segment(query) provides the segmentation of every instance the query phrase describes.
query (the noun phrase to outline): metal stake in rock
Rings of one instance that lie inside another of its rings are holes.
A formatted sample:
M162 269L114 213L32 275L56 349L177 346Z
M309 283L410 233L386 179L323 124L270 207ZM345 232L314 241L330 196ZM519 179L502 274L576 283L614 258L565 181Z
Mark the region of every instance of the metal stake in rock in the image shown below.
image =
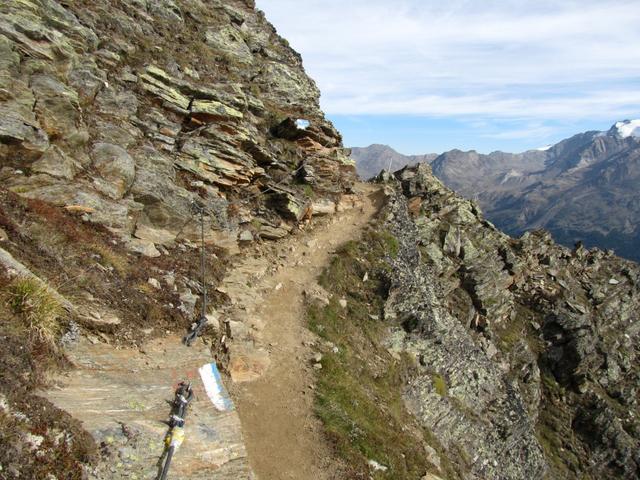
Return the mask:
M204 207L194 202L193 207L200 215L201 231L201 293L201 299L202 303L201 314L197 321L192 324L190 331L183 339L185 345L190 346L193 341L197 338L207 322L206 314L207 310L206 268L205 259L204 223Z

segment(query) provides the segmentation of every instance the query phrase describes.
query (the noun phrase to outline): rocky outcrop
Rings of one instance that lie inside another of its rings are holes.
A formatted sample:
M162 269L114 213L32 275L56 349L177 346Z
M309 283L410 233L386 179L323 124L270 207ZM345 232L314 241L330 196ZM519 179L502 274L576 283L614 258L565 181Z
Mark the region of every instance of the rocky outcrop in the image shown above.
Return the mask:
M18 275L30 281L32 297L43 292L68 309L52 316L48 337L38 334L33 301L26 293L20 304L1 301L0 442L14 445L0 456L0 478L155 478L168 410L166 402L179 378L193 378L193 368L216 359L221 370L234 375L234 366L245 359L269 361L243 333L241 323L211 316L204 334L207 340L195 357L178 341L201 311L202 281L208 286L210 311L233 300L217 289L232 258L244 252L259 257L266 241L282 239L300 230L316 216L336 212L355 181L355 168L342 145L342 138L320 109L318 87L305 73L301 58L277 33L251 0L21 0L0 3L0 241L7 258L0 270L0 284L7 296L19 286ZM194 406L192 442L175 461L176 474L186 478L252 478L236 414L217 415L206 401ZM37 394L54 367L66 372L47 401ZM200 211L204 211L205 278L201 281L198 248ZM153 348L172 333L172 348ZM107 389L113 394L92 398L90 393ZM85 347L79 358L73 354L79 343ZM63 410L83 421L85 430ZM41 444L30 447L33 434ZM247 290L247 280L236 288Z
M87 467L85 477L91 479L152 479L158 477L158 460L163 454L164 422L168 415L167 400L172 398L177 372L187 372L196 395L188 408L187 439L173 459L170 476L188 479L253 479L242 437L238 414L232 406L225 412L215 408L198 371L212 362L210 349L199 340L189 349L183 347L180 336L147 342L142 348L116 350L105 344L82 340L67 352L77 368L61 379L62 386L44 393L45 397L55 405L82 421L83 426L101 447L102 462Z
M640 271L636 265L596 249L587 251L582 245L572 250L554 244L548 233L537 231L512 240L484 219L478 205L455 195L434 177L426 164L397 171L394 177L386 176L389 201L385 226L398 238L398 255L392 259L391 287L384 318L401 327L393 330L388 341L391 351L409 353L419 366L417 375L406 383L405 400L410 410L435 434L451 459L456 458L468 478L499 479L544 478L636 478L640 470L638 423L640 371L638 365Z
M290 230L309 207L309 188L319 198L334 202L351 185L356 172L342 147L341 137L319 109L319 89L305 74L300 56L294 52L250 1L137 1L59 2L52 0L5 2L0 8L0 117L0 177L7 188L26 197L40 199L60 206L84 207L86 220L107 226L135 251L156 256L158 246L170 247L178 240L196 235L189 220L194 202L206 207L209 241L232 252L240 230L250 229L260 236L260 228ZM305 128L297 128L298 119L305 119Z

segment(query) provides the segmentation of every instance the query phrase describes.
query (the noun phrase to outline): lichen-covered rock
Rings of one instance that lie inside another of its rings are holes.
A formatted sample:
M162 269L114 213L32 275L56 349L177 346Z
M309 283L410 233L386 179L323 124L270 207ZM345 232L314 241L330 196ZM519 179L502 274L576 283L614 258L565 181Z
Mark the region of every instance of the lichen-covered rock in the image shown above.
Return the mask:
M403 327L390 335L389 346L394 353L406 352L417 360L418 372L406 385L405 400L410 410L430 429L470 479L577 478L637 478L640 471L640 419L638 349L640 342L640 267L596 249L590 251L579 245L572 251L555 244L547 232L530 232L515 240L505 235L485 220L477 206L446 189L432 174L427 164L403 169L380 181L387 182L388 204L386 226L398 239L398 253L392 262L391 289L384 316Z
M243 115L241 112L214 100L194 100L191 106L192 115L197 118L209 118L236 119L242 119Z

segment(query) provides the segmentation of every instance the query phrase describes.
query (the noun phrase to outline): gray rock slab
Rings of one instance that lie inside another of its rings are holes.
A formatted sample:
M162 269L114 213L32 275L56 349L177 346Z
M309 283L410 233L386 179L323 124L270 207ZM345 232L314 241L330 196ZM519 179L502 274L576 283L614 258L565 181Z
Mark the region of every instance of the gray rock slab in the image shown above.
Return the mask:
M44 392L44 396L82 422L84 427L110 456L102 461L90 475L95 479L127 478L156 479L158 461L162 455L163 441L168 427L162 422L167 420L176 385L183 380L191 380L195 394L187 415L185 441L174 457L171 468L171 477L185 479L252 479L253 475L249 466L238 416L235 411L221 412L216 409L207 395L198 371L201 366L214 362L208 348L200 341L190 348L184 347L177 336L152 341L137 349L117 349L110 345L82 340L67 353L77 368L56 379L56 387Z

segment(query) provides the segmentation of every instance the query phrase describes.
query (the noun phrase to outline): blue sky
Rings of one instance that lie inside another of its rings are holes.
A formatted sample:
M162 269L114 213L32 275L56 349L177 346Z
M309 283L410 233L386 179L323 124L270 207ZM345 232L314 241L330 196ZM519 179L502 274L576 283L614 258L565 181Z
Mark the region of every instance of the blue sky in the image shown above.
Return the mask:
M303 57L306 70L322 90L321 107L344 135L346 146L365 146L372 143L387 143L403 153L440 152L454 148L471 149L487 152L495 150L522 151L552 143L582 131L607 129L618 120L640 117L640 0L444 0L257 0L257 5L280 32Z

